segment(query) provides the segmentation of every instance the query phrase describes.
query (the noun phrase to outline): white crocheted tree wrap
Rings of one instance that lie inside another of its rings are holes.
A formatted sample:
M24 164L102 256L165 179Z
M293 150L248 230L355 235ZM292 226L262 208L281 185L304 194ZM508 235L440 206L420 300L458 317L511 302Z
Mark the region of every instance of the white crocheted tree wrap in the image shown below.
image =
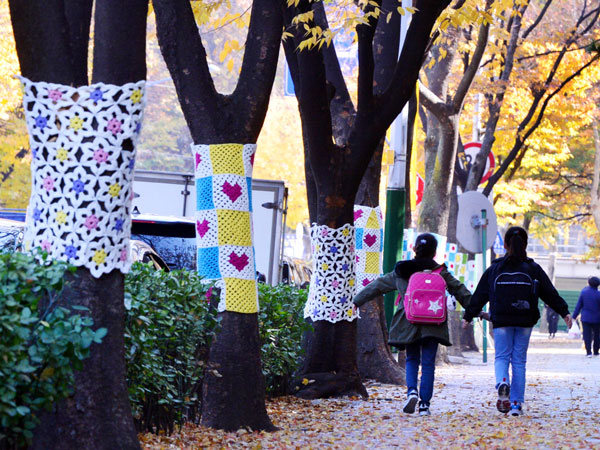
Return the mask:
M256 144L220 144L218 145L195 145L191 147L194 154L197 197L196 228L198 273L207 280L217 280L216 285L221 288L219 311L229 311L243 313L258 313L258 300L255 259L253 243L251 190L252 186L252 173Z
M356 240L356 285L357 293L381 275L382 271L383 229L383 221L380 207L373 208L366 206L354 205L354 221Z
M355 266L354 262L355 248L355 240L354 225L348 224L334 230L325 225L313 224L311 228L311 241L313 260L313 272L309 292L309 296L304 311L304 318L310 317L313 321L324 320L334 323L344 320L351 321L359 317L358 310L352 302L355 291Z
M130 210L135 160L135 148L141 127L143 111L145 104L144 81L118 86L100 83L76 88L53 83L35 82L22 78L24 93L23 101L32 152L32 191L27 213L24 241L26 248L41 248L49 253L51 258L67 261L77 266L87 268L95 278L116 269L126 274L129 268Z

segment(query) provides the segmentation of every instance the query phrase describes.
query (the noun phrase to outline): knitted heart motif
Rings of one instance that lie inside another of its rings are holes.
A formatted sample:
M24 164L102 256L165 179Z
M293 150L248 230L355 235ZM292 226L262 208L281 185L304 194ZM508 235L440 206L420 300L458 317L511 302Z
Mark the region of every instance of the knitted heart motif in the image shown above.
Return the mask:
M202 160L202 158L200 154L198 153L196 153L195 158L195 165L197 169L200 164L201 164Z
M363 213L363 211L361 210L357 210L355 211L354 212L354 221L355 221L361 217L362 217Z
M366 234L364 238L364 243L365 241L366 245L370 247L371 246L375 243L377 239L376 235L372 234Z
M242 194L242 190L241 186L237 183L233 185L229 184L229 182L225 181L222 187L222 191L229 197L232 202L235 202Z
M234 252L230 252L232 253L229 256L229 261L238 271L242 271L248 264L249 263L249 259L247 255L246 254L238 255Z
M209 222L205 219L201 222L197 222L197 232L200 237L204 237L204 236L208 231L210 227L209 226Z
M370 282L370 280L366 278L364 278L362 282L363 287L364 286L367 286Z

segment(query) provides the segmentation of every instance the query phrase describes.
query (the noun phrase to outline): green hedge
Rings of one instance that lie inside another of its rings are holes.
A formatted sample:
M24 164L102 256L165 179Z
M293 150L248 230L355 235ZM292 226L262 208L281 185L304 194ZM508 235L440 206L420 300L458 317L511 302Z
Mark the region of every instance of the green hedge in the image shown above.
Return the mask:
M210 342L216 331L218 322L215 309L210 307L208 287L202 284L199 276L194 272L182 270L166 272L141 263L134 263L126 278L125 289L126 322L125 337L128 387L135 422L139 431L173 431L174 425L197 420L200 410L202 378Z
M70 394L73 381L73 370L81 369L83 360L88 356L92 342L100 343L107 329L92 330L93 321L89 318L57 306L63 289L63 278L65 271L75 269L59 262L38 265L31 255L0 252L0 448L16 448L25 446L29 441L37 422L35 413L43 408L50 409L54 403ZM73 305L75 311L85 309Z

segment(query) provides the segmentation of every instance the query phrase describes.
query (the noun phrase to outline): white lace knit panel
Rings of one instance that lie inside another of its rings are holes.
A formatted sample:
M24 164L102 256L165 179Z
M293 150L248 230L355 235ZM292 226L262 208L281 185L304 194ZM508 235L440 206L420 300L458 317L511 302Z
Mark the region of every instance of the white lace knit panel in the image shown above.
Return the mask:
M32 154L32 190L27 215L24 241L27 249L39 247L48 252L52 259L64 260L80 267L86 267L95 278L116 269L126 274L130 266L129 247L131 217L130 211L137 139L141 128L143 111L145 104L144 81L118 86L100 83L76 88L53 83L35 82L22 78L24 93L23 101Z
M370 283L380 276L382 272L383 232L383 223L381 211L379 207L373 208L366 206L354 205L354 220L356 240L356 284L357 293L359 292Z
M344 320L351 321L359 317L358 310L352 302L355 291L355 241L354 226L349 223L335 230L323 225L312 224L311 229L311 241L313 260L313 272L309 292L309 297L304 309L304 318L310 317L312 321L324 320L334 323Z

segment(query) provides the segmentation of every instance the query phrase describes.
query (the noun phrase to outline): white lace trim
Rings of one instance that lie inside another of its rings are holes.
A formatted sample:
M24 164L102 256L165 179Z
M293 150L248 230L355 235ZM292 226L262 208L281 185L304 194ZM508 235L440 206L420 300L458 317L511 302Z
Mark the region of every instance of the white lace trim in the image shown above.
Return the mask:
M383 221L380 207L373 208L366 206L354 205L354 220L356 239L356 287L357 293L363 289L370 283L379 277L382 272L383 232Z
M359 312L352 302L355 291L355 266L354 262L355 248L355 239L354 226L349 223L335 230L325 225L312 224L311 229L311 241L313 260L313 269L308 300L305 306L304 317L310 317L312 321L324 320L334 323L344 320L351 321L359 317Z
M23 102L32 152L32 191L27 214L24 242L27 248L40 247L48 252L51 258L67 261L77 266L88 268L95 278L116 269L127 272L131 263L129 255L130 212L136 143L140 132L145 101L144 89L145 81L118 86L101 83L76 88L58 84L31 81L21 76L24 92Z

